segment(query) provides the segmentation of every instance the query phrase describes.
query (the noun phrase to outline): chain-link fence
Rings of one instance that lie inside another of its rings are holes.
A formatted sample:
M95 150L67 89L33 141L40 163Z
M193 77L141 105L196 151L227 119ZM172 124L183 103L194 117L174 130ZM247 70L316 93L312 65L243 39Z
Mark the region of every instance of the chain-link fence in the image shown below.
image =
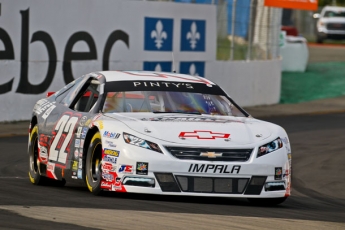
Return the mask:
M177 2L189 4L217 4L217 60L264 60L279 58L279 40L281 25L282 10L278 8L266 7L264 5L264 0L150 0L153 1L164 1Z

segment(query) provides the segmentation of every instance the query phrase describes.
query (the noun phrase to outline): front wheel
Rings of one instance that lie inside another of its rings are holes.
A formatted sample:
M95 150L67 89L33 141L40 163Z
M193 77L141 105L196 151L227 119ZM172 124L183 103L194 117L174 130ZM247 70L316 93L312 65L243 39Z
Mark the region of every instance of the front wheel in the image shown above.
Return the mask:
M87 151L85 170L86 179L86 183L89 190L91 192L95 195L100 195L101 191L101 168L102 152L101 137L99 132L96 132L92 138Z
M45 180L45 178L39 174L39 163L38 159L39 155L38 140L38 128L37 124L32 130L30 134L29 147L28 145L29 159L29 178L31 183L35 185L43 184Z
M261 206L274 206L282 203L288 198L286 197L282 197L280 198L248 198L248 200L251 204Z

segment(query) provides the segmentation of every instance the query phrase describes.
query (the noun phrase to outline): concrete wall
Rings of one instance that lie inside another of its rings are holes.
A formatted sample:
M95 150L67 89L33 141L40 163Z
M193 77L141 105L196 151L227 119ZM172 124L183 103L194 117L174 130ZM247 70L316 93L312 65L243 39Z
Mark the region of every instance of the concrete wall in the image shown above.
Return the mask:
M227 91L230 96L241 106L249 106L273 104L278 103L280 98L281 84L281 60L277 59L278 60L260 61L252 61L248 62L244 61L234 61L232 62L216 61L207 65L206 72L207 78L218 84Z

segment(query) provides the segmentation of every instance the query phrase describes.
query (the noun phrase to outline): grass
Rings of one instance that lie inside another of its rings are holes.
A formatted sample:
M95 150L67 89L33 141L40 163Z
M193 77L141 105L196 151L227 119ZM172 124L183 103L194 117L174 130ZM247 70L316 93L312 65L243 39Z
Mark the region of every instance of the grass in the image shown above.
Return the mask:
M345 62L329 62L325 63L312 63L308 64L306 72L302 73L294 72L282 72L281 94L281 98L280 103L286 104L287 103L296 103L315 100L320 99L337 97L340 96L345 95L345 79L344 75L345 71Z

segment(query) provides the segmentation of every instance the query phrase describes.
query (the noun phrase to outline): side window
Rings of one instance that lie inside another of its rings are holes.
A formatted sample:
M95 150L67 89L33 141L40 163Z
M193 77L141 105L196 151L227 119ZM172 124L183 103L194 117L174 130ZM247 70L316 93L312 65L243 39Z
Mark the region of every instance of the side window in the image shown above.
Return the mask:
M80 89L84 84L82 84L86 81L82 81L85 79L81 77L82 78L80 78L76 80L74 86L69 89L67 93L68 94L62 93L65 95L61 102L63 104L66 106L69 106L73 101L75 97L78 93Z
M98 99L99 95L100 84L98 80L92 80L85 84L87 85L87 86L85 90L84 89L80 95L79 93L79 98L77 98L75 103L73 107L73 110L83 112L88 112L94 106Z

